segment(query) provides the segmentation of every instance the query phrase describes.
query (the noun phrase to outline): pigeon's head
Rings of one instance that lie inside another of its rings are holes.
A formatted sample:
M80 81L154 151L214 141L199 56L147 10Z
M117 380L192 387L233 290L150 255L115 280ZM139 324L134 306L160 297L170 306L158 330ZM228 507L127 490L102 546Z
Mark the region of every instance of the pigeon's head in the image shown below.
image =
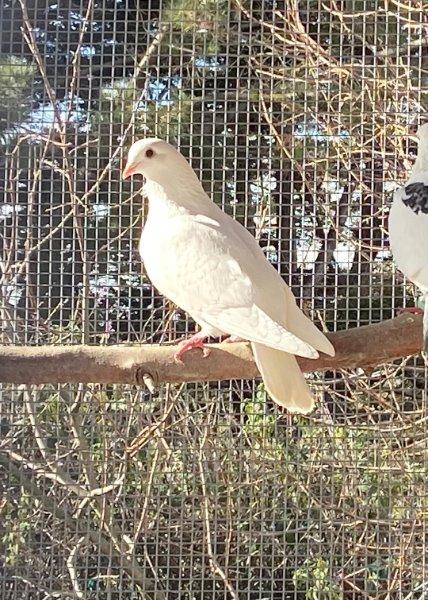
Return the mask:
M123 171L123 179L136 174L141 174L147 179L156 182L161 185L165 184L175 177L188 173L189 171L193 174L191 167L184 157L170 144L158 138L148 138L137 141L130 148L128 155L127 163Z

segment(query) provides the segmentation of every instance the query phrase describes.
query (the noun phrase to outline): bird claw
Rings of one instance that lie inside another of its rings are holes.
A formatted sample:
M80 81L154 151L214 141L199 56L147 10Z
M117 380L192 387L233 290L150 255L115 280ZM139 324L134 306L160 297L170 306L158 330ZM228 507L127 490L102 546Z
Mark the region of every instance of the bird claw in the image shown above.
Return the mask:
M417 315L422 314L424 313L423 309L422 309L418 307L399 307L397 310L397 315L399 316L406 313L411 314Z
M185 353L193 349L198 348L202 349L203 353L203 357L206 358L210 353L210 349L204 345L204 340L207 339L197 334L187 339L181 341L178 345L177 351L174 354L174 360L176 364L183 365L184 363L182 357Z

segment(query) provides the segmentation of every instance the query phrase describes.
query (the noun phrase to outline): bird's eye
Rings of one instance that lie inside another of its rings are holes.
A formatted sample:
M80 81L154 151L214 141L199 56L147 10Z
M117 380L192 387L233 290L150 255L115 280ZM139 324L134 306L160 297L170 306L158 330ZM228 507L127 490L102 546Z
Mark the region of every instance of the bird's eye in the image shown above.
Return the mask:
M146 157L149 158L153 157L154 155L154 151L152 149L148 149L146 152Z

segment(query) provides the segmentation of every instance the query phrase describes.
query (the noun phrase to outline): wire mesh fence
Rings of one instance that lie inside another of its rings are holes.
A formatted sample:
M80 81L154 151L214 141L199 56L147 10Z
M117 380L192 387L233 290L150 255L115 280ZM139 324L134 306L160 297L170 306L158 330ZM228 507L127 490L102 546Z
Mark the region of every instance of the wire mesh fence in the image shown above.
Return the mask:
M386 220L393 191L406 176L414 157L413 127L423 120L427 102L427 4L416 0L400 1L150 0L3 0L0 7L0 153L1 343L14 345L146 343L172 341L194 328L188 317L153 290L141 266L137 248L145 210L140 181L121 181L122 161L132 141L150 134L170 140L187 156L213 199L254 233L270 260L291 287L301 306L321 328L345 329L390 318L398 306L417 302L415 291L394 268L388 248ZM161 387L155 394L137 386L2 386L0 393L1 554L0 587L2 598L219 598L252 599L426 598L428 591L426 566L427 468L426 369L417 357L363 371L333 372L309 377L320 403L309 418L290 417L273 404L258 381L226 381Z

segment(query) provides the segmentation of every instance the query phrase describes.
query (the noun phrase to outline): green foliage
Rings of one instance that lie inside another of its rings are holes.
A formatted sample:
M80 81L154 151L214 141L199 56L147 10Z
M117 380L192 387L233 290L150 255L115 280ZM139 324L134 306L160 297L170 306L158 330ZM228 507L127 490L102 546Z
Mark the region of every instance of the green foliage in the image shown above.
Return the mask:
M344 575L341 552L332 550L331 540L339 537L350 552L355 550L355 539L364 536L369 546L360 557L357 551L351 567L360 574L352 581L368 594L381 590L401 559L399 552L377 549L375 540L388 535L400 539L400 522L420 522L426 509L425 485L427 474L422 455L411 460L397 452L396 438L392 434L382 435L376 427L325 423L315 418L287 418L266 401L264 387L260 383L253 398L247 399L236 415L227 393L205 386L181 391L169 389L170 396L148 399L141 390L125 386L90 386L77 403L65 388L39 390L35 418L41 439L46 441L48 455L45 463L47 472L54 468L64 471L89 490L86 474L91 473L93 489L113 484L112 518L127 532L133 531L144 509L145 545L155 544L160 573L164 565L170 569L171 541L180 533L182 594L189 592L184 574L203 568L204 530L207 517L215 535L216 554L221 563L227 544L230 580L246 581L259 592L283 589L285 579L309 600L340 599L339 582ZM43 503L29 504L31 495L21 493L17 507L7 508L3 542L8 545L8 563L17 565L25 547L28 554L28 524L43 518ZM100 514L95 511L97 494L85 503L57 481L48 482L49 498L54 498L72 514L78 510L79 519L90 519L94 528L100 527ZM24 411L13 444L23 456L32 456L35 447L34 432ZM151 430L174 396L174 406L168 421ZM423 424L405 429L408 442L423 435ZM125 447L141 435L141 446L130 459ZM39 490L44 490L44 474L32 472ZM43 527L64 528L57 520ZM6 412L9 406L5 390L2 397ZM80 568L84 569L83 557L78 558ZM413 536L421 535L417 524ZM33 460L41 462L37 450ZM385 432L394 430L388 423ZM354 420L349 407L348 418Z
M29 493L21 490L20 496L13 505L11 501L6 501L2 509L2 531L6 532L1 537L5 550L4 556L6 565L12 566L18 563L25 564L25 548L28 543L29 534L32 528L31 517L33 501Z
M266 397L266 393L263 382L257 386L257 390L254 398L246 402L243 406L244 413L247 417L246 422L244 427L246 432L251 435L267 441L272 440L275 428L275 418L273 414L267 412Z
M222 19L226 20L228 14L229 0L169 0L162 13L162 21L165 23L170 23L174 25L182 31L194 31L194 29L211 29L215 27L220 27L222 23Z
M296 570L293 576L293 581L297 590L305 592L305 598L308 600L339 600L342 598L338 586L332 581L328 562L322 558L310 559L305 560L304 564Z
M169 102L162 105L153 100L146 100L141 91L137 90L131 78L127 79L116 80L113 84L103 87L100 92L99 109L91 114L91 126L99 129L102 136L104 131L109 134L111 126L119 130L124 121L129 118L132 112L136 110L135 123L135 130L138 135L153 135L173 141L177 139L180 133L182 140L188 130L192 103L187 93L175 88L171 89L171 97Z
M230 4L228 0L170 0L162 12L162 23L166 25L171 25L173 33L173 41L182 44L189 41L198 48L205 54L209 54L216 53L219 49L220 40L224 40L227 28Z
M30 94L30 86L33 80L35 73L35 69L34 65L30 64L24 58L13 56L2 56L0 59L0 87L2 100L0 107L0 141L3 132L7 129L13 128L13 125L20 121L30 109L32 100Z

